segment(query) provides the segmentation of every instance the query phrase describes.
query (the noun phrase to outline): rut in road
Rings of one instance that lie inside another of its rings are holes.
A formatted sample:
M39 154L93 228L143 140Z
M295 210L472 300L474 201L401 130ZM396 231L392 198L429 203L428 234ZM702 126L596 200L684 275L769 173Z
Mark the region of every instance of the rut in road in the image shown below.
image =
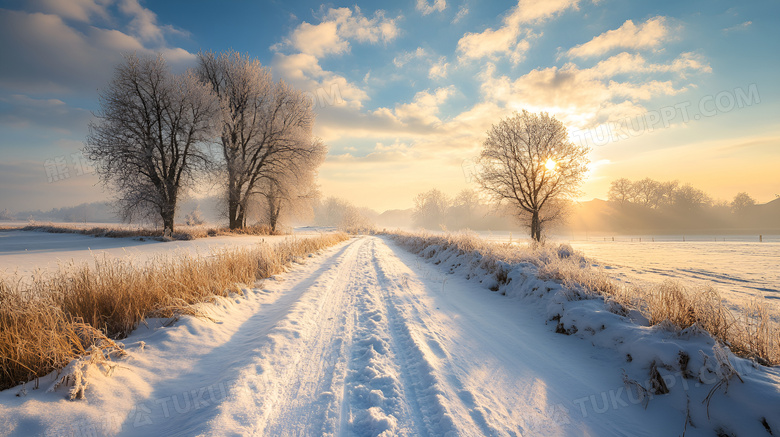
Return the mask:
M58 393L31 393L29 401L11 396L0 407L0 422L16 419L29 423L20 429L52 430L52 423L63 423L63 429L117 419L114 435L218 436L227 435L308 436L487 436L671 435L668 417L686 418L672 403L653 402L650 413L637 403L607 407L585 411L583 401L618 393L625 387L618 366L624 356L570 336L561 336L544 323L545 308L523 299L514 299L489 292L478 275L452 275L400 248L390 237L364 236L344 242L311 257L239 296L218 300L201 308L213 312L218 323L187 317L172 327L139 329L127 341L149 341L151 345L122 363L127 366L110 378L97 375L92 402L63 405ZM55 415L40 407L49 403L57 406Z
M575 341L562 348L551 343L565 341L529 315L517 317L522 308L463 279L444 275L384 237L366 236L350 240L272 280L266 281L258 292L268 297L247 315L247 320L231 325L235 331L229 341L210 351L203 352L193 367L217 369L215 373L162 381L158 389L159 394L197 391L198 387L179 387L181 381L212 383L223 379L232 381L229 395L196 412L155 418L156 430L168 435L379 436L424 436L613 435L640 419L638 410L619 411L605 423L600 416L573 423L559 406L602 388L621 385L619 376L596 371L604 365L600 359L571 360L571 350L584 347ZM586 358L586 348L577 353Z
M221 405L219 417L212 421L211 433L219 434L221 429L241 430L246 433L265 435L327 435L358 436L383 434L417 436L493 434L483 421L475 422L462 400L467 398L465 389L452 396L460 405L456 414L450 411L452 401L442 388L444 383L428 360L430 346L420 344L413 336L394 295L404 292L403 285L390 277L378 260L377 247L386 244L376 237L363 237L352 241L337 262L336 272L327 271L314 281L269 333L263 346L258 349L254 365L243 369L239 378L244 389Z

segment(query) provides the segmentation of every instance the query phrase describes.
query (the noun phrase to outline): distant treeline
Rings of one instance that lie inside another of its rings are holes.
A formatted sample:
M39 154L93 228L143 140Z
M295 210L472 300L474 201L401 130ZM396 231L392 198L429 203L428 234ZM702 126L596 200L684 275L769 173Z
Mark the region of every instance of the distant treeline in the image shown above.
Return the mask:
M109 202L95 202L91 203L84 203L76 206L70 207L55 208L47 211L41 210L35 210L23 211L12 213L8 209L0 210L0 220L23 221L80 222L113 223L118 223L119 220L113 207Z
M612 181L608 195L609 200L623 206L627 204L639 205L653 209L674 209L688 211L709 207L713 207L738 213L743 211L752 206L756 205L755 199L745 192L740 192L730 201L714 201L712 197L703 191L688 184L682 185L677 181L662 182L647 178L635 182L624 178Z
M764 204L759 204L747 193L738 193L729 201L717 201L705 192L689 184L681 184L676 181L664 182L647 179L633 181L623 178L612 182L608 201L598 199L572 204L566 208L567 218L550 229L550 233L583 232L595 232L629 234L636 233L694 234L699 233L756 233L771 234L780 233L780 199ZM450 198L440 191L434 189L417 195L413 209L387 211L375 219L379 226L406 226L430 229L515 230L524 229L522 223L507 210L488 203L474 190L464 190Z
M688 184L682 185L676 181L660 182L648 178L636 181L622 178L612 182L607 201L596 200L581 203L574 211L567 227L577 231L635 233L780 233L780 198L765 204L759 204L748 193L740 192L730 201L717 201L703 191Z
M517 218L509 214L504 210L489 203L483 199L477 191L466 188L453 197L449 197L437 189L433 189L419 194L414 198L414 208L403 215L401 211L395 211L396 218L404 217L409 225L420 228L457 230L461 229L484 230L518 230L522 228ZM379 217L379 223L383 224L381 220L387 213Z

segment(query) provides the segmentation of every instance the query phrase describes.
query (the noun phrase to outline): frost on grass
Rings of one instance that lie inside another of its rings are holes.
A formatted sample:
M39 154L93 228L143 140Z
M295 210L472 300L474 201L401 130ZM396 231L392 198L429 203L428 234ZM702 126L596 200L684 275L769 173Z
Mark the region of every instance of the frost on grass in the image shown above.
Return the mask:
M65 368L61 370L58 377L47 390L47 392L54 392L61 388L69 388L66 397L70 400L84 399L86 390L88 388L89 382L87 375L90 370L94 368L102 373L106 376L111 376L117 364L111 362L112 359L119 358L127 355L122 344L113 342L109 339L104 339L98 344L89 347L84 355L72 360Z
M0 275L0 389L5 389L68 367L57 386L73 386L73 398L83 396L85 368L92 364L104 366L109 358L118 354L110 340L126 337L147 318L163 317L173 319L185 315L208 318L199 305L213 301L215 297L226 297L241 292L240 284L246 285L281 272L301 257L348 239L345 233L332 233L310 238L288 239L275 245L263 244L247 248L223 251L208 257L176 257L138 265L127 259L95 259L95 266L64 266L58 271L36 277L29 284L17 278ZM75 359L80 362L68 366Z
M767 315L766 307L755 302L741 317L730 314L714 288L692 289L671 281L644 288L624 285L613 280L601 269L594 268L592 262L568 246L536 245L527 247L489 243L472 233L433 235L400 233L392 235L396 242L449 274L460 276L484 288L538 309L554 332L578 337L614 357L625 357L625 362L616 361L631 402L647 406L654 402L663 402L680 409L692 427L748 435L760 435L780 425L773 422L780 404L777 368L760 365L780 363L780 330Z

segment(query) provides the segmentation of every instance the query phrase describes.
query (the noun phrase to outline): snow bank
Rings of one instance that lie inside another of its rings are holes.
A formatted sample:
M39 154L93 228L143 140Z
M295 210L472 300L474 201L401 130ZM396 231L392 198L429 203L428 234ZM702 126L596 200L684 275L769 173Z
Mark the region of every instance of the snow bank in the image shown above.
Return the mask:
M614 364L623 371L624 386L591 395L574 401L583 417L634 404L642 404L650 410L662 402L682 411L688 418L680 429L712 430L719 435L777 435L780 424L780 368L760 366L755 360L740 358L696 325L681 330L669 322L652 324L642 313L577 283L548 279L553 276L550 271L564 261L568 268L589 268L589 261L567 245L538 247L531 250L520 250L515 246L487 244L474 234L435 236L408 234L396 234L392 237L402 246L449 273L480 283L482 287L535 307L552 330L561 334L575 336L598 347L617 350L626 362Z

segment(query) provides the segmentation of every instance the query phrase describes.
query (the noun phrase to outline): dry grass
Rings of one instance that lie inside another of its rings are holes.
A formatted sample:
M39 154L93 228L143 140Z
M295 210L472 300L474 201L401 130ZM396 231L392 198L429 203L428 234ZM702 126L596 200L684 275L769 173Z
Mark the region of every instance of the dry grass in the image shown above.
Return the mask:
M274 245L262 244L253 247L221 252L205 257L158 258L144 265L135 264L131 260L102 258L95 261L95 266L64 266L54 274L37 277L30 283L19 278L0 278L0 389L5 389L61 369L75 358L93 353L94 348L114 347L111 340L125 337L147 317L176 317L183 314L197 315L192 304L209 301L216 296L227 296L232 292L241 293L240 284L248 285L283 271L295 260L350 238L345 233L331 233L316 237L300 239L292 238Z
M474 233L463 232L442 235L399 233L392 234L396 240L412 251L430 259L438 251L453 249L459 253L473 255L477 266L495 275L498 282L506 276L507 265L523 262L528 262L537 266L540 278L560 281L573 295L602 296L612 311L625 314L629 310L637 310L645 316L651 325L663 323L681 331L695 325L730 347L733 352L741 356L756 359L760 364L771 365L780 364L780 327L773 319L766 302L756 299L735 315L724 304L717 290L711 286L701 288L687 287L676 281L667 281L647 287L623 284L612 279L603 269L593 267L591 262L568 246L541 245L523 246L487 242Z
M9 230L16 229L26 231L32 231L54 233L66 233L79 234L99 237L122 238L148 238L162 241L166 240L161 229L117 225L113 226L85 227L48 224L32 224L21 227L3 226L0 230ZM259 236L274 235L284 235L284 232L272 230L269 225L255 225L233 230L226 227L215 227L178 225L171 237L172 240L190 240L215 236L238 235L255 235Z

